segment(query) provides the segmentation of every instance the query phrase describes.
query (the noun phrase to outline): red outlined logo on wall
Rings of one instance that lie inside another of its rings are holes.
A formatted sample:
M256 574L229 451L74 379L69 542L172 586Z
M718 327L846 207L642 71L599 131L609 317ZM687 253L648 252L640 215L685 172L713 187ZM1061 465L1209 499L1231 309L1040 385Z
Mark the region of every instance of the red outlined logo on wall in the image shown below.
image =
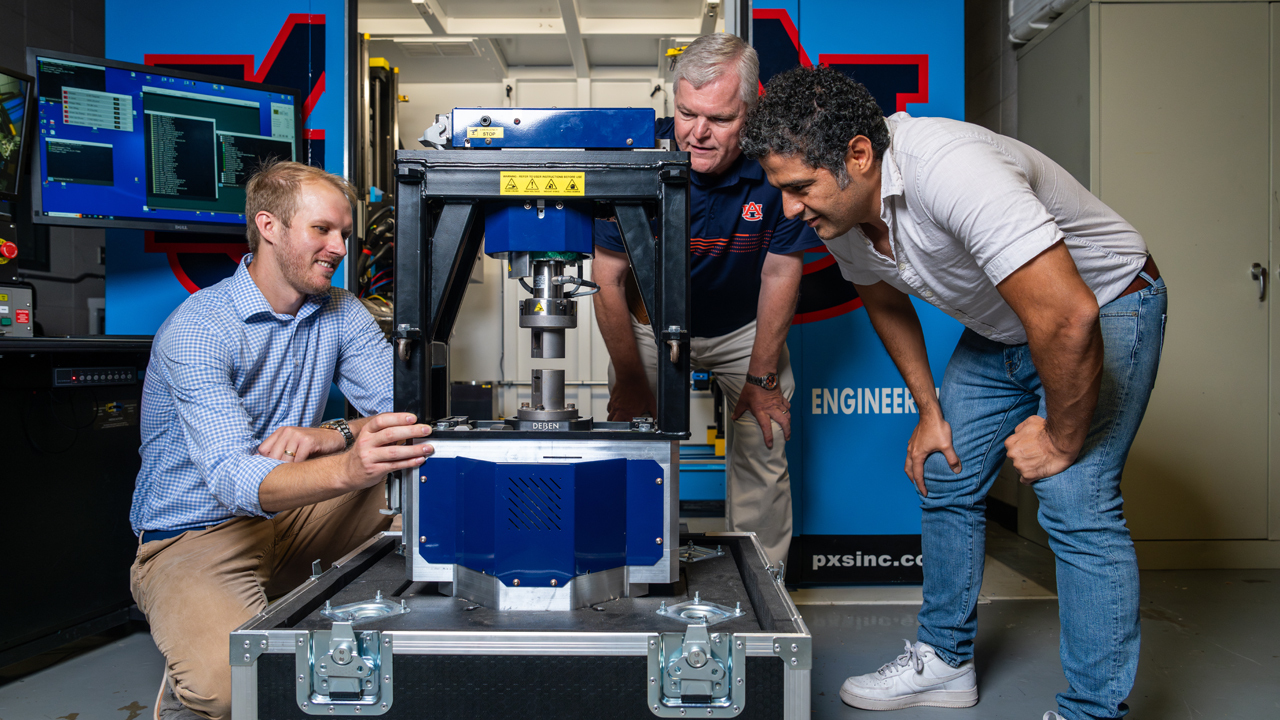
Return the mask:
M928 56L921 54L854 54L834 53L818 55L818 65L832 68L863 84L887 115L907 110L907 104L928 102ZM843 278L834 257L824 251L806 252L799 300L793 323L800 324L829 319L861 308L863 304L853 285ZM752 40L760 61L760 93L771 76L798 67L813 67L812 61L800 42L798 30L786 9L753 9Z
M255 71L255 56L250 54L144 54L144 63L152 66L183 70L286 87L307 88L302 110L303 121L308 120L325 89L325 14L294 13L289 15ZM245 239L229 240L231 236L205 233L170 233L145 232L144 252L165 253L175 277L187 291L193 293L232 275L248 248ZM323 168L325 133L324 128L304 128L303 133L306 143L304 160Z

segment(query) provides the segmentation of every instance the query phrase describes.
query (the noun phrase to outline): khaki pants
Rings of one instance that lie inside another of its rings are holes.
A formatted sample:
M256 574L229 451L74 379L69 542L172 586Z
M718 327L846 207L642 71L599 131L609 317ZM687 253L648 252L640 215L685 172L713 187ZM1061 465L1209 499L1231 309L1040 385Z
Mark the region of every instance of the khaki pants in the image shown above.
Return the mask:
M309 577L312 560L320 559L326 567L390 525L392 517L378 513L385 506L383 483L317 504L279 513L275 518L237 517L210 528L163 540L141 543L131 570L131 589L135 600L150 624L152 636L163 655L178 699L198 714L217 720L230 717L229 633L266 608L268 600L294 589Z
M785 451L786 443L780 426L773 421L773 449L765 445L762 431L754 415L745 412L736 422L726 422L726 529L735 532L755 532L771 563L785 562L792 534L792 506L788 468ZM756 333L756 322L719 337L694 337L691 341L691 367L713 371L725 395L726 411L730 417L743 389ZM656 387L658 350L652 328L632 317L632 326L651 390ZM796 386L789 362L789 354L784 344L777 369L780 389L789 401ZM610 390L616 384L612 363L609 368Z

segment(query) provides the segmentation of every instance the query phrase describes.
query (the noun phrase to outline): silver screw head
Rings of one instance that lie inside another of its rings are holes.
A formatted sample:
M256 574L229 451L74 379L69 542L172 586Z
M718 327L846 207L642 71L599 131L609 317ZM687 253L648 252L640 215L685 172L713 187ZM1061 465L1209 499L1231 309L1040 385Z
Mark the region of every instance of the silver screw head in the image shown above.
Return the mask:
M250 642L249 640L245 640L244 642L244 646L245 648L249 648L250 646Z
M662 545L661 544L663 543L663 539L662 537L658 537L657 539L656 537L656 544Z
M774 651L776 652L780 652L781 648L780 644L775 643L774 647Z
M296 640L298 645L303 645L304 643L304 638L300 637Z
M662 485L663 483L663 479L660 477L656 479L656 484L658 485Z
M798 652L798 644L792 644L791 648L792 652Z
M527 200L524 204L524 209L531 209L531 203Z
M633 145L633 140L632 138L628 138L625 143L629 146Z
M249 654L245 654L244 656L244 660L246 661L250 661L251 657Z
M550 582L550 586L554 587L558 586L558 580L553 578Z
M259 644L260 648L266 649L269 643L265 640L261 640Z
M299 675L298 677L298 681L301 682L305 681L304 680L304 676L303 675Z
M513 584L514 586L518 586L520 585L520 581L518 578L513 580Z
M420 537L420 543L424 544L426 543L426 539L425 535L421 536Z
M733 708L733 712L737 713L740 712L740 708L738 705L734 705Z
M790 663L793 667L794 666L798 665L798 659L794 657L790 659Z
M564 206L562 201L557 201L556 206L555 204L556 209L563 209Z

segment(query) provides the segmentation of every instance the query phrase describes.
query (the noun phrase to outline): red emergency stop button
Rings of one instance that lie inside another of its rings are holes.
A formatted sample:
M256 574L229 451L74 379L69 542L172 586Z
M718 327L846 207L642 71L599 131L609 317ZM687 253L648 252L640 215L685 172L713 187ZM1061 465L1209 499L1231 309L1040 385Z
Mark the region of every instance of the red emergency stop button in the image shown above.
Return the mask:
M7 259L14 259L18 253L17 245L11 242L0 241L0 255Z

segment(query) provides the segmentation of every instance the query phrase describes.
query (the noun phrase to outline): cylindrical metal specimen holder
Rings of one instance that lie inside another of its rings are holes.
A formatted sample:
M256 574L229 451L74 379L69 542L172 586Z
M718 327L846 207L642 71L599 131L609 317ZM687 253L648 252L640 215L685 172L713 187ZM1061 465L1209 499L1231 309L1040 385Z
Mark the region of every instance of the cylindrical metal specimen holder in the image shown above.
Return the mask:
M518 409L517 415L521 420L540 421L565 420L576 419L579 415L577 409L564 407L564 370L536 369L532 371L532 387L530 407Z

